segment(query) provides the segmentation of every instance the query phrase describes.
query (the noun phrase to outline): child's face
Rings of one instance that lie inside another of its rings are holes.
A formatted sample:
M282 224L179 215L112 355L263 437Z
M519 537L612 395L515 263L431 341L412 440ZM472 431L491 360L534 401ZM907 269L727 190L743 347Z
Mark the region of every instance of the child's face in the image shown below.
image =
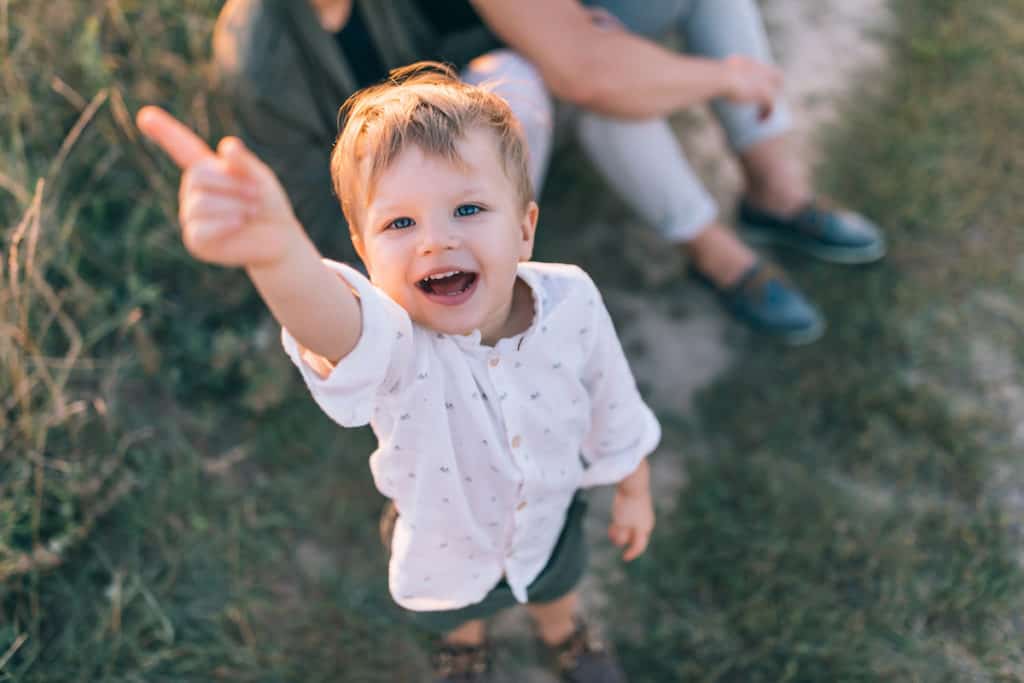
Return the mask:
M473 129L457 144L462 165L434 156L428 156L416 145L406 149L380 174L373 197L361 215L360 227L352 239L374 283L406 310L415 322L443 333L467 334L479 328L484 341L490 343L519 330L509 330L518 262L530 259L538 210L532 201L524 211L514 183L506 176L494 135L484 129Z

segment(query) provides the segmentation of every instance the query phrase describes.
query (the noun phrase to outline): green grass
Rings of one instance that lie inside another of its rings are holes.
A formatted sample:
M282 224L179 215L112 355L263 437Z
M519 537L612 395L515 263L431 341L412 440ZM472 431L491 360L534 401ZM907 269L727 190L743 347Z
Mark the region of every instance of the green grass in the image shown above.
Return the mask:
M209 38L219 1L139 3L125 1L96 5L69 2L0 4L0 61L4 96L0 97L0 214L5 228L0 349L0 572L0 680L35 681L332 679L395 680L418 661L409 636L388 628L396 618L383 586L382 557L370 551L380 498L372 491L365 459L371 445L367 432L338 433L311 404L277 346L276 334L243 274L197 265L182 250L174 221L177 174L166 161L140 144L130 116L142 103L163 103L210 137L223 128L207 91ZM322 547L338 555L337 581L300 573L296 549Z
M0 311L0 681L406 681L423 671L422 641L389 601L375 524L380 505L365 462L373 441L367 430L339 432L313 405L280 351L271 326L242 274L195 265L183 251L174 227L176 172L140 144L127 116L145 101L165 104L211 137L224 128L205 89L209 36L218 1L52 3L0 2L0 215L5 232ZM890 70L870 94L850 98L820 174L827 190L884 222L892 240L890 257L878 267L846 270L783 260L826 311L831 327L822 343L797 351L744 343L736 368L700 396L695 418L666 420L666 443L686 456L689 481L672 513L661 516L651 551L614 586L617 641L635 681L1011 681L1024 679L1019 521L1006 510L1003 497L1019 477L1007 391L1024 384L1020 187L1024 141L1024 4L912 0L893 4L899 24ZM637 266L622 263L623 232L610 227L598 242L579 245L573 222L633 220L571 153L552 169L544 214L540 257L579 257L601 283L642 287ZM686 286L674 283L647 290L655 297L686 297Z
M1024 295L1024 264L1020 262L1023 150L1024 76L1021 3L893 2L900 28L890 46L893 66L880 84L851 98L841 124L831 132L822 174L827 189L885 223L892 243L890 257L878 267L842 272L822 266L783 261L829 315L830 332L820 344L795 352L752 345L732 371L699 398L699 419L671 435L683 453L691 439L710 441L689 462L689 483L672 515L662 519L651 553L633 568L615 595L630 609L620 634L636 681L1015 681L1024 678L1020 525L992 483L1000 466L1021 474L1001 391L1022 386L1019 303ZM985 373L985 354L978 345L1005 374Z

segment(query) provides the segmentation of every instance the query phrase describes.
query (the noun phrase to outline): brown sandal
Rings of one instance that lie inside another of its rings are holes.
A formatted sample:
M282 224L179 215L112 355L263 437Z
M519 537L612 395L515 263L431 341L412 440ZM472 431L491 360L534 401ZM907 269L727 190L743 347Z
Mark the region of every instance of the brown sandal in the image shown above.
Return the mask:
M487 683L492 680L490 676L491 666L491 648L489 643L475 646L471 645L456 645L440 642L431 656L431 663L434 674L433 683Z
M583 618L577 617L575 631L559 645L551 646L541 643L546 648L557 671L566 683L627 683L627 679L613 652L607 643L589 628Z

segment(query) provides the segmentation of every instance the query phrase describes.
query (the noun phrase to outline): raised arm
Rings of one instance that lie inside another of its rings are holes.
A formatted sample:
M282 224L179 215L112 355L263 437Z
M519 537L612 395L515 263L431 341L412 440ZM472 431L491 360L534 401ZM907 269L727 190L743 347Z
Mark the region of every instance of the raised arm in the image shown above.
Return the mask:
M781 86L781 73L776 67L739 56L719 60L681 55L645 38L600 21L577 0L471 0L478 13L496 34L537 66L548 86L557 97L607 115L631 118L664 116L681 109L717 98L758 105L763 116L768 114Z
M323 264L319 254L295 217L287 197L274 173L236 137L223 138L215 151L186 126L158 107L143 107L136 118L140 130L166 152L183 171L179 199L179 217L185 246L197 259L226 266L243 267L277 320L310 352L334 364L353 350L361 334L361 313L357 299L345 283Z

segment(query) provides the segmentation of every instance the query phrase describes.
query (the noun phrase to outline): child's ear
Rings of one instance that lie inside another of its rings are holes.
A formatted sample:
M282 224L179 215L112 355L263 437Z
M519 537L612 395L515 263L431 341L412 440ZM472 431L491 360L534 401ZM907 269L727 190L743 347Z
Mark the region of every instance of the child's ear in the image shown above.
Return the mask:
M366 260L363 243L357 229L353 227L350 227L350 239L357 254L365 265Z
M521 232L520 261L527 261L531 260L537 222L539 214L539 207L535 201L530 201L524 213L520 226Z

